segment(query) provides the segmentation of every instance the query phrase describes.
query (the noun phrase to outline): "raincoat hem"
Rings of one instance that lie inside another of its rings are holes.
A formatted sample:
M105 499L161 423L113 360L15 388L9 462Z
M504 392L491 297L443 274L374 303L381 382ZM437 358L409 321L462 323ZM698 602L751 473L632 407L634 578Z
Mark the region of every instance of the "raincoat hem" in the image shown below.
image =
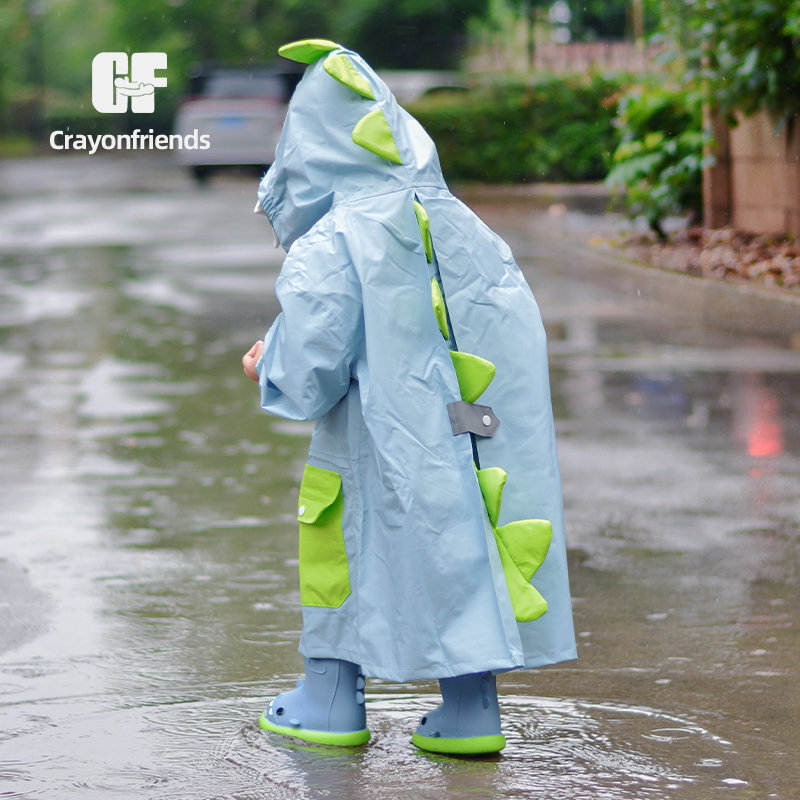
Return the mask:
M532 669L544 666L548 666L565 661L578 659L577 649L572 647L549 654L543 654L531 659L527 660L523 668L526 669Z
M302 649L301 654L307 658L337 658L358 664L365 676L398 683L411 681L436 680L441 678L492 671L504 672L525 668L523 664L514 662L512 658L498 659L482 659L444 664L436 664L426 667L399 670L393 667L361 661L361 656L356 652L335 648L333 653L329 648L323 647L307 647Z

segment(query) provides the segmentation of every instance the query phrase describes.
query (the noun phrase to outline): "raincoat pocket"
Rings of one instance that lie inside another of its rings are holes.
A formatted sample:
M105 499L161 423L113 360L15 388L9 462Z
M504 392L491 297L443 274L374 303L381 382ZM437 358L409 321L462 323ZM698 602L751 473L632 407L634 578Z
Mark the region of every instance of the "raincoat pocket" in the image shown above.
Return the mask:
M299 495L298 519L299 523L299 570L302 605L309 606L339 608L350 594L349 569L342 526L343 504L341 477L338 473L306 464Z

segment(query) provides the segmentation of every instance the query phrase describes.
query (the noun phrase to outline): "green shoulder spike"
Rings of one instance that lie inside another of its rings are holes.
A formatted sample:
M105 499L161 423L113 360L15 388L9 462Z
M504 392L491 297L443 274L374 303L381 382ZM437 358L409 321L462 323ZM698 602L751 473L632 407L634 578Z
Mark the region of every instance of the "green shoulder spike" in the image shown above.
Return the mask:
M491 467L482 469L477 471L477 475L481 491L491 524L496 527L499 517L503 491L507 478L507 473L499 467Z
M378 108L363 117L357 124L352 135L354 143L379 156L397 164L403 163L387 121L381 109Z
M431 298L435 316L438 327L445 340L449 340L449 332L447 322L446 309L444 299L437 279L434 276L431 280Z
M552 525L548 520L529 519L510 522L496 529L496 533L502 541L509 555L526 581L530 581L543 562L548 552L552 536Z
M330 55L325 61L323 67L329 75L340 83L346 86L365 98L371 100L375 100L374 94L368 82L357 71L348 57L344 54Z
M494 377L496 369L493 363L472 354L455 351L450 351L458 381L462 400L469 403L474 403L486 389Z
M327 53L340 47L338 44L328 40L316 39L307 39L286 44L279 48L279 55L285 58L301 63L310 64Z
M420 232L427 261L431 263L433 259L433 253L429 222L429 218L422 204L415 200L413 204Z

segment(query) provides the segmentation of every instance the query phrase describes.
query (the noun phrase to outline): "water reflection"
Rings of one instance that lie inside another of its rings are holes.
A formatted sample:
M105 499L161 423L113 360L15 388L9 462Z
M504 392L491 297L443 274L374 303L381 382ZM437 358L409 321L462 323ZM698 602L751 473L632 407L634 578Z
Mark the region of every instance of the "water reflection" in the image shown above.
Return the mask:
M763 376L756 373L746 373L732 386L733 436L734 440L746 447L748 454L755 459L764 459L773 458L780 455L784 450L783 433L780 420L780 405L777 397L764 382Z

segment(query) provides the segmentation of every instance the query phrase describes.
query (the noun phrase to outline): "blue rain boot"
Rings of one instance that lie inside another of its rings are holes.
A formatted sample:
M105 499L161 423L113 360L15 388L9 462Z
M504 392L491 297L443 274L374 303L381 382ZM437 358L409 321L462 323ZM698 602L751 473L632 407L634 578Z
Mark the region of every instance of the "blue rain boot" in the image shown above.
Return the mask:
M358 665L340 659L308 659L304 657L305 681L298 680L296 689L280 694L271 701L259 719L259 725L262 729L316 743L349 746L362 745L370 739L370 733L366 726L365 700L364 695L365 681Z
M412 739L413 744L422 749L438 753L475 755L498 752L505 747L506 741L502 734L495 676L487 672L440 679L440 683L443 703L423 717Z

